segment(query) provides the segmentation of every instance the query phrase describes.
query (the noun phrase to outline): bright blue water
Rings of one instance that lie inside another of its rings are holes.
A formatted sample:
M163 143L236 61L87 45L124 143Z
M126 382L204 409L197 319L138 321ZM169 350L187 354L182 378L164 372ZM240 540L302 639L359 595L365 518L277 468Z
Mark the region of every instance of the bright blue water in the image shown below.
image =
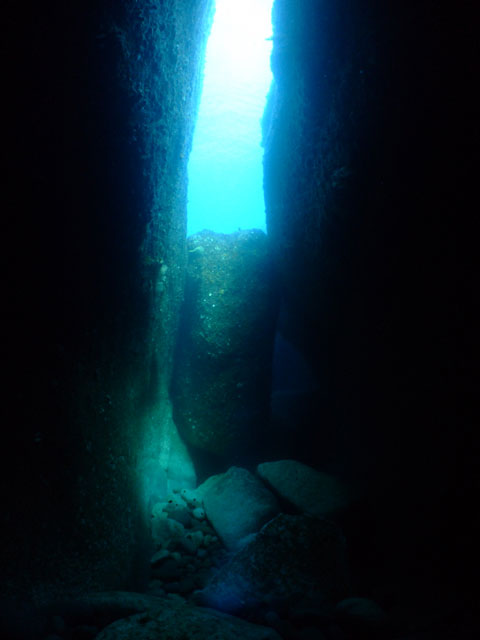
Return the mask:
M265 211L263 189L261 134L260 124L271 79L270 63L271 41L271 9L273 0L217 0L215 17L207 47L203 90L189 164L188 213L188 235L207 229L223 233L230 233L239 229L257 228L265 230Z

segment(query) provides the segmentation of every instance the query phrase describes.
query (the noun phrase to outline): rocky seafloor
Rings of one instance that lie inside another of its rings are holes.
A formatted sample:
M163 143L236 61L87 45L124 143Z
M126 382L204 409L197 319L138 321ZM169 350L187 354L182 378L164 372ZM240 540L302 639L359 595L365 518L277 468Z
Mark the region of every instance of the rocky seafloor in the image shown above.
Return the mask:
M36 637L48 640L134 640L234 640L342 640L396 638L403 640L426 640L445 637L462 638L462 622L449 611L435 620L418 617L412 619L394 609L389 611L371 598L356 592L348 565L348 545L339 523L353 498L337 479L292 460L260 464L255 472L233 466L225 473L210 477L195 489L179 489L162 500L151 505L151 530L156 550L151 559L151 573L147 593L118 592L94 593L75 600L54 603L44 608L28 629L28 617L23 620L23 636L12 624L12 637Z

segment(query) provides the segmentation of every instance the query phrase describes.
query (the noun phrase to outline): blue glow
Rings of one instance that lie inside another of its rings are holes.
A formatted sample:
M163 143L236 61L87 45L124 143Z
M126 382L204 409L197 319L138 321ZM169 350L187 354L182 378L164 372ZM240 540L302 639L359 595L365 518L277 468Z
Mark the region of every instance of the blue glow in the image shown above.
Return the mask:
M260 122L272 77L270 67L271 39L271 12L273 0L217 0L215 17L206 52L204 85L189 163L188 214L188 235L207 229L222 233L230 233L240 229L258 228L265 231L265 209L264 205L261 136Z

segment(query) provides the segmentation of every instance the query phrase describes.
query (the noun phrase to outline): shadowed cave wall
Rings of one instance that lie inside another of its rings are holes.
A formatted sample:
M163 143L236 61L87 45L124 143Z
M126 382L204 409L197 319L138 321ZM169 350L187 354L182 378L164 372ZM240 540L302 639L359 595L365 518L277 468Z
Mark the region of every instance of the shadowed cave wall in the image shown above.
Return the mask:
M477 60L470 2L462 2L456 9L443 2L337 2L276 0L274 11L274 47L271 61L275 80L264 119L264 177L268 229L281 278L285 309L279 329L305 354L319 379L319 392L302 397L296 410L297 429L290 444L304 460L337 471L359 490L359 509L352 531L361 537L361 556L367 573L380 564L398 579L397 572L434 575L446 584L465 585L465 577L475 564L475 536L470 507L478 494L476 386L478 382L478 309L475 292L478 275L472 203L476 201L473 157L479 145L471 80Z
M353 563L368 583L368 571L381 568L392 576L415 569L461 585L473 560L475 536L472 513L479 487L474 462L479 441L475 429L475 374L478 357L475 244L471 216L475 182L473 157L478 145L473 96L473 19L468 1L451 8L435 2L276 1L272 63L276 83L264 117L265 185L268 229L281 281L284 307L279 329L309 361L318 378L320 390L292 409L292 449L272 430L267 445L280 457L295 456L319 468L332 468L359 489L359 508L348 525L354 553ZM4 148L8 150L2 252L5 281L2 466L2 592L43 601L60 594L111 588L141 588L150 550L143 512L149 461L166 451L158 435L169 421L168 387L185 270L185 173L198 98L200 65L209 21L209 1L163 2L74 2L47 9L34 6L26 18L23 6L8 16L7 105L11 110Z
M73 2L12 8L8 16L8 74L4 81L8 88L11 125L7 134L7 169L2 248L5 310L2 421L2 592L22 594L39 602L63 594L126 586L141 588L147 574L150 545L145 511L152 485L167 481L155 475L155 465L162 456L166 468L171 460L172 425L167 392L183 285L186 218L186 168L198 103L205 44L211 21L211 1L134 2L128 1Z

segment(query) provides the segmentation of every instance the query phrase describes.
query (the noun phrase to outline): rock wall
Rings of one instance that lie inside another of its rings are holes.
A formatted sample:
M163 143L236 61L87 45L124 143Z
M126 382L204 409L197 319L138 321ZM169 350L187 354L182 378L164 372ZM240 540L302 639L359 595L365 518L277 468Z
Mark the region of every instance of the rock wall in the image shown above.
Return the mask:
M1 591L41 602L53 597L95 589L141 586L147 575L150 541L144 510L151 494L161 495L170 483L194 483L194 471L171 419L167 392L183 285L185 259L186 169L200 87L203 52L211 19L211 1L104 1L12 8L7 13L9 62L5 79L10 124L5 141L8 188L3 192L5 224L2 247L5 304L2 421L3 425Z
M261 230L248 230L229 234L219 234L205 230L189 238L188 245L189 256L184 304L172 388L172 396L175 420L185 440L197 451L211 453L209 472L223 470L234 461L255 460L259 453L258 449L269 420L273 341L278 307L278 288L272 264L269 241ZM201 455L197 462L202 469L207 460L201 462Z
M471 452L478 446L474 392L478 354L478 309L473 294L478 273L471 203L476 200L473 169L479 134L473 120L475 40L471 3L396 2L307 0L295 3L277 0L274 9L274 40L272 64L275 80L264 119L265 181L268 232L276 252L286 311L281 332L307 357L317 374L319 391L309 402L308 420L303 406L301 420L308 428L295 433L297 443L303 437L303 458L320 466L327 462L364 493L364 501L355 535L363 535L363 564L383 563L439 573L444 581L466 573L475 546L472 534L451 524L460 520L471 523L470 504L479 487ZM443 552L448 544L451 561Z

